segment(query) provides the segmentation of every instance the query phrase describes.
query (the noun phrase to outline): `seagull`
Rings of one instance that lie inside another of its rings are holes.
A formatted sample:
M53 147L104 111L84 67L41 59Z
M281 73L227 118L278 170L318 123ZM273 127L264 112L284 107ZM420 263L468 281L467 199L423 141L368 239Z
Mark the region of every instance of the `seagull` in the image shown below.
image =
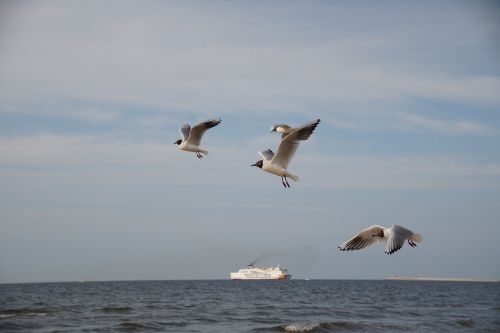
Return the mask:
M198 124L191 128L189 124L182 124L179 130L181 134L182 138L173 143L177 144L179 149L184 151L195 152L197 157L200 159L204 156L202 154L208 155L208 151L200 149L199 145L202 137L206 130L216 126L222 122L220 118L216 119L212 119Z
M283 186L290 188L287 178L288 177L295 181L299 180L298 176L293 175L288 172L287 168L297 149L300 142L308 139L311 135L319 123L320 119L306 124L294 130L281 140L276 154L272 151L270 149L258 152L263 159L251 165L261 168L263 170L281 177Z
M275 132L282 133L282 139L292 132L298 128L292 128L291 126L284 124L275 124L271 126L270 130L271 132Z
M341 244L338 248L343 251L359 250L376 243L385 243L385 254L391 254L401 249L405 241L408 241L408 243L411 247L415 247L417 243L422 241L422 236L414 233L410 230L398 225L393 225L389 228L381 227L383 226L373 225L363 230L348 240Z

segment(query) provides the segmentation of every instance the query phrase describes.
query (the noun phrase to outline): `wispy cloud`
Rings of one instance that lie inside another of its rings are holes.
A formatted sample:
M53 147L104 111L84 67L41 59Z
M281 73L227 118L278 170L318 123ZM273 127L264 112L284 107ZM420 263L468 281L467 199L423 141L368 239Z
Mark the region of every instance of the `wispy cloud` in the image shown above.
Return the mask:
M237 179L244 183L266 187L275 177L250 168L250 163L257 159L254 147L256 142L260 142L263 149L267 140L260 138L253 140L251 145L245 144L234 147L211 147L209 156L202 165L189 154L177 151L171 144L119 142L111 142L95 136L67 136L44 135L21 138L0 140L0 168L9 171L15 165L19 177L24 173L34 169L41 170L66 170L74 175L79 175L84 182L98 174L100 181L107 179L141 179L145 181L161 181L167 184L181 184L185 187L201 185L210 186L228 186L231 182L222 179ZM304 186L342 188L482 188L500 187L500 164L493 162L480 162L457 156L415 156L411 157L378 155L312 155L302 151L291 168L304 179ZM206 168L202 174L192 173L199 168ZM203 177L205 173L210 173L211 177Z
M279 20L287 29L282 31L276 22L263 19L260 25L250 25L252 17L237 22L232 19L232 11L244 10L238 6L233 8L221 6L218 11L209 6L206 16L200 8L174 4L161 5L154 11L138 8L132 24L119 15L113 18L103 17L90 5L77 12L87 14L74 16L74 8L58 8L45 4L33 4L14 13L24 25L11 23L11 36L5 37L3 52L0 56L0 95L5 99L52 103L59 100L103 101L201 113L226 113L276 110L282 112L307 113L312 102L334 106L341 102L356 105L364 101L364 110L368 110L370 104L398 102L416 97L499 105L500 101L500 78L492 74L458 72L443 66L441 62L426 61L424 71L421 63L391 63L391 55L407 47L407 35L385 34L387 27L372 31L369 35L352 32L344 35L336 33L334 39L321 30L303 31L293 25L291 19L302 6L290 9L290 17L285 16ZM432 36L410 31L415 44L429 45ZM295 34L304 38L291 42L286 37ZM211 27L206 32L194 28L193 21L199 26ZM87 29L89 19L96 23L95 30ZM229 20L232 24L230 30L220 24ZM451 52L458 46L444 43ZM378 56L373 58L367 57L370 53ZM88 54L100 54L89 58Z
M114 110L110 110L100 107L77 107L60 102L59 104L53 102L36 106L30 103L30 101L9 101L5 100L1 103L0 114L14 115L30 115L39 117L60 118L70 118L82 120L91 123L109 123L114 121L120 117L120 113Z
M119 113L114 111L107 111L94 108L84 108L86 109L70 110L60 115L64 116L76 118L91 122L98 123L106 123L111 122L119 117Z
M380 111L372 113L367 112L356 114L343 113L336 116L325 115L323 118L326 122L334 127L356 131L367 132L417 132L426 131L449 135L468 135L489 136L498 134L498 129L492 124L488 124L464 119L458 120L447 118L435 118L427 116L423 116L416 113L404 112L396 111L392 112L388 111Z
M158 116L141 117L138 121L138 123L144 126L149 127L159 127L164 126L172 120L170 116L162 115Z
M310 170L314 168L316 172L307 175L308 186L312 186L336 188L392 188L396 189L411 188L425 188L429 189L448 188L500 188L500 163L483 163L457 156L418 156L406 157L400 156L366 155L359 156L349 155L332 155L328 156L306 155L296 162L296 169Z
M400 113L399 116L403 121L403 125L410 129L421 128L427 130L435 131L448 134L463 134L486 135L490 135L495 133L495 131L491 126L474 122L466 121L454 121L446 120L448 121L412 114L404 113Z

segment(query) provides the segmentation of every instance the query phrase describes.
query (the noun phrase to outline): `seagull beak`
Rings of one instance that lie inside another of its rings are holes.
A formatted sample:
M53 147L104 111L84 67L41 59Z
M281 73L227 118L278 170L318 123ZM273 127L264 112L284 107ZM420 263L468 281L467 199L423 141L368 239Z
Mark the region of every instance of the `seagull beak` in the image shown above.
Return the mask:
M255 163L250 166L257 166L257 163Z

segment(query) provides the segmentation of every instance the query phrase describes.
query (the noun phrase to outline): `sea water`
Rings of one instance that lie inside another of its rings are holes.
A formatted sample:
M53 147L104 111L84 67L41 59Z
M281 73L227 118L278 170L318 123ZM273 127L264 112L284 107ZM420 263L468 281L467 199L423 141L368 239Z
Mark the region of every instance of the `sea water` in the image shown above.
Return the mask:
M361 280L318 280L262 281L197 280L193 281L141 281L10 284L0 285L0 332L404 332L500 332L500 283Z

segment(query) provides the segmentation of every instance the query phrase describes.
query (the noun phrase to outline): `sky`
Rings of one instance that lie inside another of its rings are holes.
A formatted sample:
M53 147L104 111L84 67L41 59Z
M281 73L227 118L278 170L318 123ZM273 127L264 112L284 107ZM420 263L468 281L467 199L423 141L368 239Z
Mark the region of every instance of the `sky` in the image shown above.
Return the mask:
M96 280L172 279L224 279L258 257L260 265L285 265L294 278L357 279L381 279L392 275L500 279L500 91L500 4L492 1L354 1L147 1L0 1L0 283ZM302 179L284 190L280 178L249 166L259 160L258 151L277 148L280 135L268 132L272 124L285 123L296 126L318 118L322 121L309 140L301 144L288 170ZM336 246L373 223L388 227L397 223L424 236L417 248L406 246L390 257L380 245L355 252L342 253ZM222 123L206 133L201 146L210 152L202 161L190 153L179 151L175 145L181 123L191 124L220 116Z

